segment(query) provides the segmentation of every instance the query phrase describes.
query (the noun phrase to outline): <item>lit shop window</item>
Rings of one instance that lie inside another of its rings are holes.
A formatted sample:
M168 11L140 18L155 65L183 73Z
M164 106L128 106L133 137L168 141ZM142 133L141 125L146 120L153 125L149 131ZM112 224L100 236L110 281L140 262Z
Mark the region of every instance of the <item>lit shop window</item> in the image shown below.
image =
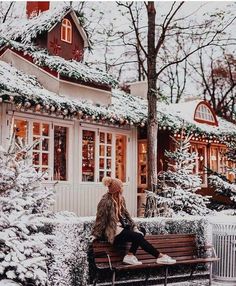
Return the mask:
M112 143L112 134L110 133L104 132L100 132L99 137L99 181L101 182L103 177L106 176L112 177L112 152L113 148Z
M210 162L211 170L218 172L218 148L216 147L211 147L210 152Z
M224 148L220 148L219 153L219 172L224 175L226 175L227 171L227 162L226 149Z
M58 126L54 126L54 176L54 180L65 181L67 180L67 148L68 128L66 127Z
M206 150L206 146L204 145L197 144L191 146L191 151L195 153L196 153L196 163L193 169L193 173L197 174L201 177L202 181L202 185L206 185L207 183L207 173L206 169L207 163Z
M45 123L37 122L33 122L33 140L34 144L33 149L33 166L34 164L36 170L44 172L49 175L49 139L50 141L49 132L49 124Z
M28 122L25 120L15 119L14 122L14 129L16 141L19 143L23 146L27 144L28 142Z
M127 181L126 180L126 156L127 137L124 135L116 135L116 171L115 169L116 174L116 178L120 179L123 182Z
M63 19L61 29L61 40L64 41L68 43L72 43L72 27L71 22L67 19Z
M82 137L83 137L82 146L82 181L87 182L94 182L95 180L95 135L95 131L83 130Z
M200 104L197 108L195 115L195 119L201 120L204 121L210 122L216 124L215 119L211 111L208 106L207 106L204 104Z

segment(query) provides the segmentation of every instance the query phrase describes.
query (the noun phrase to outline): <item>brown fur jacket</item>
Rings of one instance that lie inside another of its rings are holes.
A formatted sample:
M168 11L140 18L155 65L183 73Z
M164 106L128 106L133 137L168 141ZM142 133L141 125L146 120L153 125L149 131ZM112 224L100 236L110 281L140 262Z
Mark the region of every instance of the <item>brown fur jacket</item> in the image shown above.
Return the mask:
M113 243L115 237L117 225L117 223L115 211L115 205L112 199L111 194L107 193L106 193L102 198L99 203L97 209L96 220L91 234L98 238L99 238L103 237L109 241L107 242ZM135 224L126 208L125 200L123 196L122 199L123 201L122 216L126 217L129 222L130 222L131 228L132 230L135 226Z

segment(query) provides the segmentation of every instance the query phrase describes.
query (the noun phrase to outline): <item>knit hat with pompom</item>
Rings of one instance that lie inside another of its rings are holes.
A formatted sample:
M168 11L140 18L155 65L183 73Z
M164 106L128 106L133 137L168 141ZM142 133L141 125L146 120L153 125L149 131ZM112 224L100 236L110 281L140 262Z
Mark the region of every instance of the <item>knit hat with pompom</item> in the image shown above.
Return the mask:
M108 192L112 194L114 193L121 192L123 189L123 184L121 180L114 178L109 177L105 177L102 179L102 183L106 186L108 187Z

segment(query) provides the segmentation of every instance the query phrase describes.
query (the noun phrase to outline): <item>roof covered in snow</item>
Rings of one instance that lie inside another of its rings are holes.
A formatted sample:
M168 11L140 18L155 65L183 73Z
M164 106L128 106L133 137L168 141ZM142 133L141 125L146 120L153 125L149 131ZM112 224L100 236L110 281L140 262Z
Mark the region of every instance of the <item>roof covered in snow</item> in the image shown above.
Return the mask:
M46 50L37 48L33 46L20 43L11 40L7 40L0 37L0 50L8 47L15 51L22 52L22 56L30 56L35 64L41 67L48 67L50 70L58 72L60 76L61 75L71 79L79 80L85 83L93 83L99 85L105 85L113 87L117 85L117 81L113 77L106 73L98 69L92 68L87 65L77 61L73 60L66 60L62 57L49 55Z
M29 19L28 18L22 19L17 18L14 20L11 19L0 25L0 36L10 40L10 39L14 40L18 40L25 44L31 44L33 40L37 38L38 35L42 34L47 31L50 31L57 23L61 22L65 15L72 12L75 13L73 9L69 6L57 6L41 13L40 14ZM83 17L77 13L76 16L82 27L84 21Z
M120 125L133 125L144 126L147 118L147 101L143 99L136 97L119 90L114 89L112 93L112 104L107 107L94 104L90 101L75 99L70 99L47 90L37 81L36 77L28 75L16 69L3 61L0 61L0 95L1 101L10 102L14 104L21 110L31 109L43 111L50 114L53 113L68 117L78 117L87 120L91 120L95 122L108 123ZM162 103L158 105L158 117L159 125L168 129L174 132L180 130L184 121L187 129L200 134L211 134L218 137L225 135L236 135L236 125L218 117L219 126L214 126L203 123L195 122L192 115L193 111L188 111L198 104L200 101L194 101L181 104L173 104L167 105Z
M174 124L179 123L177 125L181 126L181 121L183 124L183 121L194 130L199 130L200 133L204 132L209 134L210 133L218 135L223 134L236 134L236 125L220 117L216 116L218 122L218 126L210 125L206 123L199 123L194 120L194 116L195 110L199 103L204 102L205 101L199 100L190 101L176 104L165 105L167 104L160 104L158 109L163 115L167 116L170 120L167 126L170 126Z

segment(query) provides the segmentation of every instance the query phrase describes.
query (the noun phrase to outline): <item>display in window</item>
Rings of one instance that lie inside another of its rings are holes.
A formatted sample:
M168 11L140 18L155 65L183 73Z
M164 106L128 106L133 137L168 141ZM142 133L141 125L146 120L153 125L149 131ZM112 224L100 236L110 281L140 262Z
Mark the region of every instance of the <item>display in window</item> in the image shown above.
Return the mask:
M33 164L36 165L40 165L39 156L41 154L37 153L34 152L33 155Z
M101 156L105 156L105 146L104 145L100 145L99 148L99 155Z
M33 125L33 135L41 136L39 135L41 135L40 132L40 123L34 122Z
M42 127L42 135L45 136L49 136L49 125L47 124L43 124Z
M138 143L138 185L140 189L141 193L143 189L147 187L147 141L145 140L140 140Z
M126 159L127 139L125 135L116 135L116 178L117 178L124 182L126 181Z
M28 136L28 122L25 120L20 120L16 119L15 121L14 119L14 127L15 137L18 142L23 145L25 145L27 144Z
M54 129L54 180L66 181L67 179L67 143L68 129L67 127L59 126L55 126Z
M95 178L95 131L83 130L82 137L83 138L82 143L82 181L87 182L94 182Z
M112 165L112 135L111 133L101 132L99 133L99 162L101 162L105 162L102 164L100 163L99 166L99 180L101 183L103 176L112 176L112 171L111 173ZM102 158L104 160L100 161Z
M42 150L47 151L49 150L49 139L44 138L42 141Z
M100 133L100 143L105 143L105 133L101 132Z

